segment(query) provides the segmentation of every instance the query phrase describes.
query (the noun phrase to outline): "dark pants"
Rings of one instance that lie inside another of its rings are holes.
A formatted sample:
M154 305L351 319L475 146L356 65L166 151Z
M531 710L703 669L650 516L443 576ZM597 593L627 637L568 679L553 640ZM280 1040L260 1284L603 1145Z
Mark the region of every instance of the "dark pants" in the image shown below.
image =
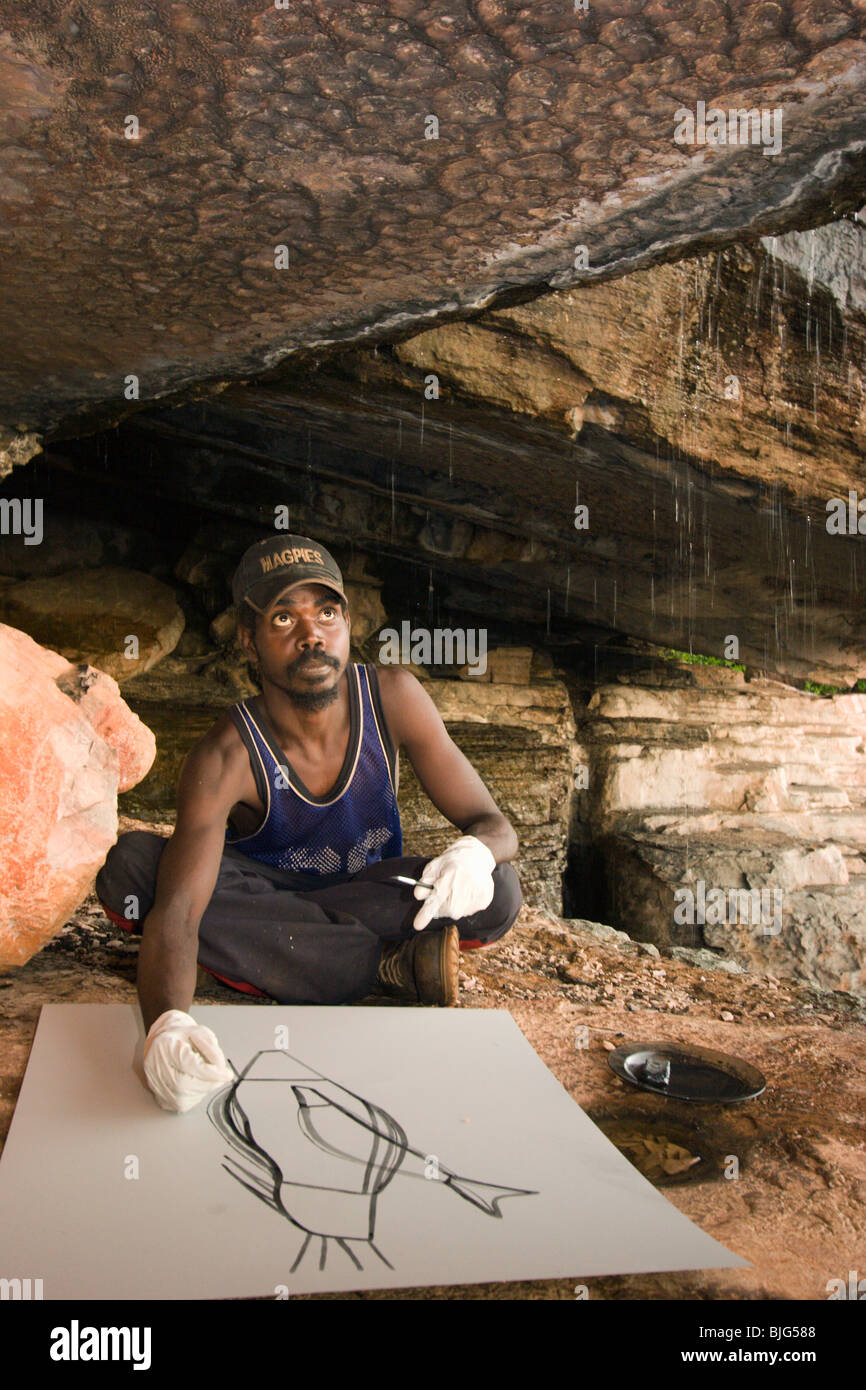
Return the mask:
M218 978L244 992L261 994L284 1004L337 1004L361 999L370 993L377 975L383 941L407 940L415 936L412 920L421 907L410 886L387 881L397 874L420 879L428 858L411 856L379 861L356 874L331 876L310 887L310 876L289 873L263 865L227 845L222 858L217 883L199 926L198 964ZM111 919L138 933L154 902L159 858L168 839L154 832L131 831L121 835L96 878L96 893ZM494 896L489 908L456 921L463 949L481 946L505 936L520 910L522 896L516 871L506 862L493 870ZM455 919L445 918L433 920L425 930L434 930Z

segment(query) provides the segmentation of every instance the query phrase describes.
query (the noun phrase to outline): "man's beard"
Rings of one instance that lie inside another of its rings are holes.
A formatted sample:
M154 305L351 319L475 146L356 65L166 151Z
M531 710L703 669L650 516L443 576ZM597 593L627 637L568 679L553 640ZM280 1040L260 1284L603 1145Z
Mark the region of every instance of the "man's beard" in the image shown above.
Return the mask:
M305 711L316 712L325 708L339 697L339 680L331 688L315 690L297 690L286 688L285 693L294 706ZM319 653L312 656L302 657L288 666L285 675L290 679L295 672L306 665L321 664L332 666L339 671L339 661L328 655Z
M286 695L293 705L306 711L315 712L326 707L339 697L339 683L330 688L319 691L301 691L285 690Z

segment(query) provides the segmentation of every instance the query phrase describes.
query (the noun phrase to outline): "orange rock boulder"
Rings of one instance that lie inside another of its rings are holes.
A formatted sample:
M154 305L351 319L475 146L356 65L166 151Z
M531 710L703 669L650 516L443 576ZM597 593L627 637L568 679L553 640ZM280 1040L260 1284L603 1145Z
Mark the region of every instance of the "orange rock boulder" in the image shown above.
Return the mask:
M0 623L0 971L25 963L56 934L88 892L117 835L117 792L134 786L148 771L155 757L155 736L126 705L113 678L91 667L71 665L63 656L42 647L24 633Z

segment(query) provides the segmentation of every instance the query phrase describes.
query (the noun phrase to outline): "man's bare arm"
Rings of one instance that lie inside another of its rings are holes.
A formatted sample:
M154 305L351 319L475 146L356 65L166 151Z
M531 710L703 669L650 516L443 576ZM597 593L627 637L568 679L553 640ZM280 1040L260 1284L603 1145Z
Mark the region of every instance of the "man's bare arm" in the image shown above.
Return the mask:
M160 858L154 904L143 924L143 937L139 954L137 983L145 1030L167 1009L189 1011L195 991L199 923L215 887L224 846L226 817L234 804L243 797L250 766L239 738L235 749L230 734L211 732L192 749L183 765L178 786L176 827Z
M422 788L439 811L465 834L474 836L488 846L497 863L513 860L519 849L516 833L507 818L501 813L481 778L450 737L433 701L414 675L398 667L379 669L383 708L392 736L405 749Z

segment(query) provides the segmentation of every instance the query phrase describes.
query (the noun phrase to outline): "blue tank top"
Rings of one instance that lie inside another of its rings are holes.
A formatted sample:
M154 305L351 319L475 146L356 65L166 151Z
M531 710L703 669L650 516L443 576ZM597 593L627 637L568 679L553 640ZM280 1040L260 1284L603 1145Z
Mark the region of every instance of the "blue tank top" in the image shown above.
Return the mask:
M258 793L265 808L265 818L253 834L237 837L227 825L225 842L256 861L284 870L313 877L358 873L373 862L402 855L402 836L397 800L397 754L384 719L375 666L351 663L346 667L350 710L350 732L345 759L334 786L323 796L312 795L287 761L264 709L254 713L249 699L231 706L229 712L248 751Z

